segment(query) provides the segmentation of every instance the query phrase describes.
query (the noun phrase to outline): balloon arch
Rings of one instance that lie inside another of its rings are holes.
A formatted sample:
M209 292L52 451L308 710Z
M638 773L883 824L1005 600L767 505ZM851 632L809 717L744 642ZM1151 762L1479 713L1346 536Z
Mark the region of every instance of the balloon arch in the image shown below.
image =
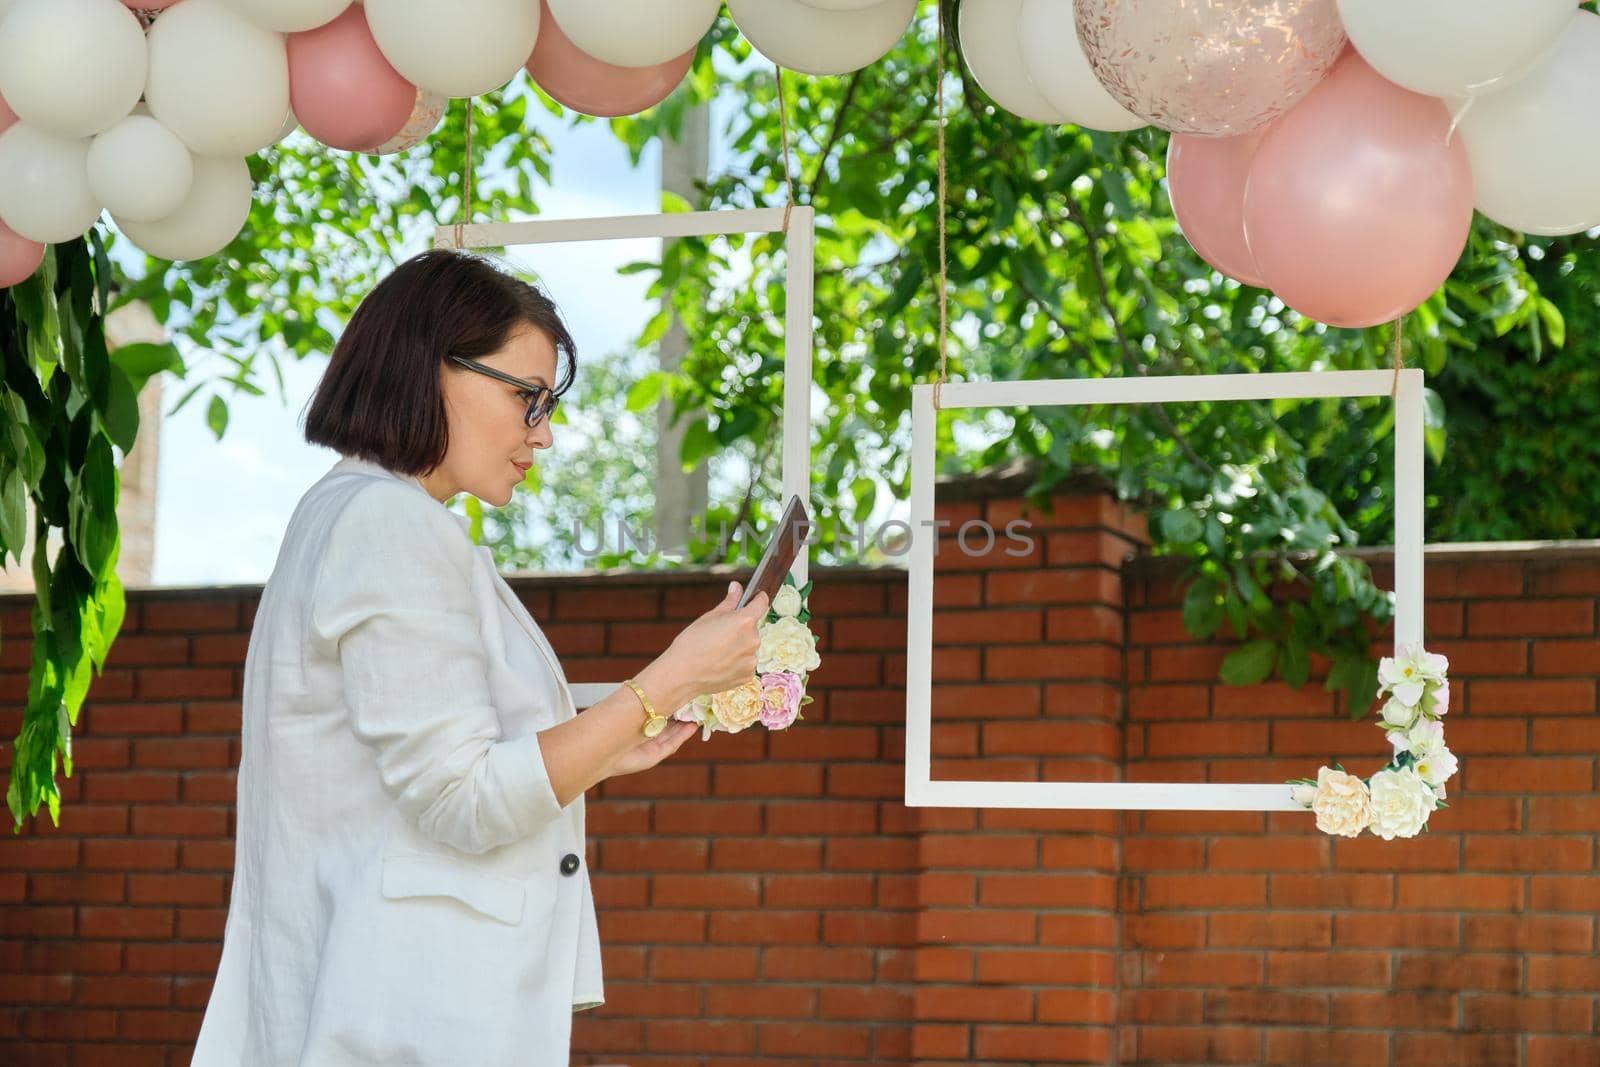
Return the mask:
M1028 121L1124 132L1150 123L1170 131L1169 188L1179 226L1200 255L1224 275L1270 290L1306 317L1353 328L1390 320L1418 305L1444 281L1466 245L1474 208L1512 230L1555 236L1600 227L1600 17L1572 0L961 0L956 6L960 55L994 104ZM658 104L682 81L723 0L0 0L0 288L35 272L48 244L77 238L106 211L131 242L162 259L199 259L221 250L243 227L253 194L245 158L300 128L330 148L376 154L403 152L434 132L451 99L492 92L524 69L551 98L596 117L633 114ZM820 77L870 65L894 46L917 15L919 0L726 0L733 22L757 50L782 67Z

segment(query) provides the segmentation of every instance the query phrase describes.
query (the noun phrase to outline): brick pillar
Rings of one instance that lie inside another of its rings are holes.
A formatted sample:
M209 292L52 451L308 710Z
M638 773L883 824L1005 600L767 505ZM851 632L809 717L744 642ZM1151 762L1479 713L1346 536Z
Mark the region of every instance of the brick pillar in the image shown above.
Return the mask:
M1045 512L1012 498L942 503L938 518L951 520L935 564L933 778L1114 781L1120 779L1124 617L1123 562L1144 538L1143 519L1124 511L1098 486L1077 495L1057 496ZM1100 812L925 810L922 815L919 938L913 1055L918 1063L964 1063L974 1059L1104 1064L1116 1061L1118 813ZM994 552L974 556L959 550L962 527L985 520L1002 539ZM1008 529L1025 537L1026 547L1005 537Z

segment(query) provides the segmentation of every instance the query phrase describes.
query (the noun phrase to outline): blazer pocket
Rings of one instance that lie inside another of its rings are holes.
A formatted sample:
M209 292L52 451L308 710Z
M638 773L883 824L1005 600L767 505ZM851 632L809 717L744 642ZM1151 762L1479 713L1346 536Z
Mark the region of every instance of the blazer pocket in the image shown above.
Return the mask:
M439 896L451 898L483 915L513 926L522 923L525 907L526 888L522 882L478 871L465 870L448 860L426 855L392 855L384 858L381 885L382 895L388 899Z

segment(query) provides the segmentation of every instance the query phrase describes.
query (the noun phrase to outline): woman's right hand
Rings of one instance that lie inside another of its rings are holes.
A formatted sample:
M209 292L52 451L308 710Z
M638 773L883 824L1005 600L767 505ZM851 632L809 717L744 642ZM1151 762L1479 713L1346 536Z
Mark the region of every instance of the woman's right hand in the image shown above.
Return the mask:
M743 590L739 582L732 582L724 600L680 632L659 660L690 692L684 703L698 695L718 693L747 682L754 676L759 642L758 626L768 611L768 595L760 592L743 608L736 607Z

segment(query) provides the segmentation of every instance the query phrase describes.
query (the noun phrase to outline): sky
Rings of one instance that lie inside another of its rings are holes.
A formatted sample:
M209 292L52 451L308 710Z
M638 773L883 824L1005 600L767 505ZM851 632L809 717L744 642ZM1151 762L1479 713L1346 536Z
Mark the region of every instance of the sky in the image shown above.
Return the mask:
M298 498L338 460L333 452L303 442L299 421L325 366L325 358L283 361L288 405L272 390L264 397L231 399L229 426L220 443L206 425L204 404L192 403L163 421L160 446L153 582L157 585L260 584L269 576L286 525ZM618 265L658 255L659 241L613 241L554 246L528 246L512 258L538 272L572 329L580 351L613 353L633 340L656 309L644 296L647 275L617 276ZM564 121L540 115L553 149L553 181L538 194L544 218L562 218L654 212L659 206L659 148L652 145L636 167L602 122L570 127ZM165 382L164 404L169 410L183 389L170 378Z

